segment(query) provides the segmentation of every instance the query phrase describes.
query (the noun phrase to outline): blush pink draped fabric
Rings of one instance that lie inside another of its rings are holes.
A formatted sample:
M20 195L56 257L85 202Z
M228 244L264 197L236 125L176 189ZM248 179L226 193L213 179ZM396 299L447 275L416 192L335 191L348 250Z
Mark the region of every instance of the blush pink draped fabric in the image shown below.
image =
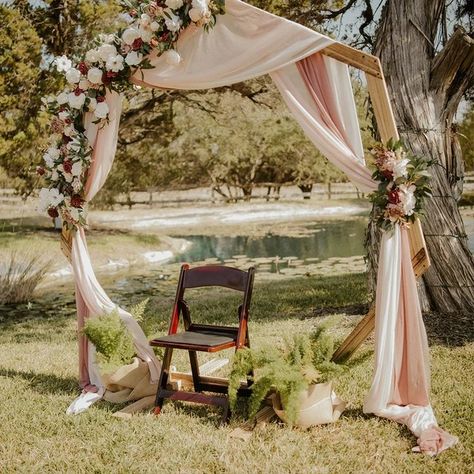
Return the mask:
M152 54L149 59L153 68L138 72L130 80L137 85L167 89L204 89L232 84L269 73L286 103L308 137L329 160L346 173L350 180L363 191L375 190L377 186L366 166L348 66L317 52L335 41L316 32L258 9L238 0L226 0L226 15L219 17L215 28L209 33L192 26L182 33L176 47L183 60L179 65L168 65L164 58ZM418 438L418 450L434 455L455 443L456 439L439 428L429 402L429 377L426 335L419 306L406 231L396 227L393 234L384 234L381 248L376 305L376 363L372 386L364 405L364 411L405 423ZM100 130L89 115L85 120L86 133L94 149L93 160L86 187L88 202L100 190L111 168L117 143L121 98L116 94L108 94L107 101L111 114L111 122ZM114 310L115 306L107 296L94 275L87 248L84 231L79 231L74 236L72 262L76 281L79 324L87 317ZM98 388L98 394L84 393L70 411L77 413L101 397L102 383L94 359L94 347L80 338L80 368L82 385ZM158 367L140 328L126 312L119 309L121 317L133 335L139 356L149 363L152 379L157 377Z
M140 327L130 314L113 303L102 288L95 275L89 255L84 229L82 228L73 234L71 261L76 287L76 301L78 317L79 359L79 372L80 382L83 392L68 408L68 413L72 414L81 412L91 404L100 399L104 392L104 388L99 369L95 360L95 348L86 338L81 331L87 318L96 316L116 310L132 336L138 356L148 363L152 380L158 381L160 366L155 357L153 351ZM86 201L91 201L103 185L111 168L114 159L117 141L121 109L121 99L117 93L108 93L106 99L109 109L109 123L101 128L92 122L90 115L85 118L86 133L93 148L92 165L89 170L86 185ZM92 396L87 392L97 392L97 396Z
M437 454L457 443L457 439L439 428L429 400L429 361L427 337L422 317L411 260L407 230L396 226L393 233L385 232L382 239L377 280L375 343L375 371L371 387L364 404L364 412L388 418L406 425L418 438L418 450L430 455Z

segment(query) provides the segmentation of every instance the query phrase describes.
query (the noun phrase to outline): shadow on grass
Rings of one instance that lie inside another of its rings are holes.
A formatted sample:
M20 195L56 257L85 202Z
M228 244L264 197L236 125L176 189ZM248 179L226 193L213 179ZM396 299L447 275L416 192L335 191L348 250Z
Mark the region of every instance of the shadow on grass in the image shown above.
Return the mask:
M424 321L430 343L442 345L449 347L458 347L474 341L474 313L456 313L444 314L432 312L424 315Z
M70 377L59 377L53 374L36 373L32 371L21 371L10 369L0 368L0 377L15 378L20 378L28 382L31 389L41 394L54 394L58 395L67 394L73 396L77 395L78 387L78 382L76 378Z

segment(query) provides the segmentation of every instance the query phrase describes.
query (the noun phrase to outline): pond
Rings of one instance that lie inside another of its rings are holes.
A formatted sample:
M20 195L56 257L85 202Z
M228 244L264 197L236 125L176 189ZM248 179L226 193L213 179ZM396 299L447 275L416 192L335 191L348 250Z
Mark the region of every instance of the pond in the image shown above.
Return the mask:
M351 263L358 267L363 263L365 231L367 226L367 220L362 218L348 220L320 222L302 226L297 226L289 230L272 230L262 235L253 236L240 234L228 236L198 235L187 235L183 238L192 244L183 252L178 255L174 262L203 263L223 263L239 267L254 265L258 266L260 271L275 273L302 273L308 271L309 267L321 266L324 262L333 266L344 261L344 265Z

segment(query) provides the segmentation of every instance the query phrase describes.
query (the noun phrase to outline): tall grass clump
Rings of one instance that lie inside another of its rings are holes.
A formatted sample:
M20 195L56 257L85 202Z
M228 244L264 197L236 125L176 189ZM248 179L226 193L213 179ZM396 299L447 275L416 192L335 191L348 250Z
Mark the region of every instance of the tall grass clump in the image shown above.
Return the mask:
M6 258L4 262L0 262L0 304L21 303L31 300L35 290L41 281L43 281L50 266L50 261L46 262L40 256L36 255L28 254L20 256L13 250Z

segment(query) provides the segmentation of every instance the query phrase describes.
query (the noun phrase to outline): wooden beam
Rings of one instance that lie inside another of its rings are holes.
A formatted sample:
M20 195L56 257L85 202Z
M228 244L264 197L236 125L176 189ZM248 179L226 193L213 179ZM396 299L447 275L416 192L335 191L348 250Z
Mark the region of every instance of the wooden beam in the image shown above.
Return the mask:
M370 75L366 75L367 85L370 98L372 103L377 124L381 139L381 141L385 143L392 138L398 140L399 136L391 104L389 98L387 87L381 70L380 68L381 77L374 77Z
M363 71L369 75L378 78L382 77L381 69L379 60L377 57L339 42L336 42L320 51L325 55L333 58Z

